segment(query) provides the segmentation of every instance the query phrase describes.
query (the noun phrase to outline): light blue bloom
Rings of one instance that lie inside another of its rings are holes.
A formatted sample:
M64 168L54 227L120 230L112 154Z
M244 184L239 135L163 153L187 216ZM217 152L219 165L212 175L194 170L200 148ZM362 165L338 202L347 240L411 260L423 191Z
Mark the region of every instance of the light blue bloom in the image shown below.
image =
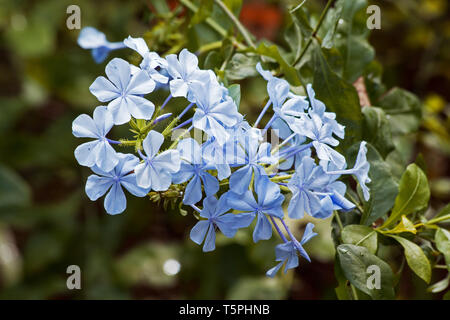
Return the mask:
M180 170L180 156L178 150L167 150L159 154L158 153L159 150L164 141L164 136L158 132L152 130L148 134L142 144L146 156L141 153L140 154L144 162L137 165L135 170L138 186L145 188L150 188L156 191L164 191L168 189L172 182L172 175Z
M92 27L84 27L80 32L79 36L77 41L79 46L84 49L90 49L93 58L96 63L100 63L104 61L108 56L110 51L120 49L126 47L122 42L114 42L114 43L107 41L105 34Z
M108 79L102 76L98 77L89 88L92 93L96 96L99 101L104 102L110 101L108 105L108 110L112 113L115 125L123 124L131 120L131 116L137 119L143 119L147 120L151 119L155 108L154 104L143 97L142 96L153 91L155 87L155 83L148 75L146 71L140 70L132 75L130 64L124 60L119 58L115 58L108 63L105 69Z
M272 235L272 226L266 215L270 215L279 218L283 218L284 214L282 207L284 197L281 193L278 185L270 181L267 176L260 176L255 178L254 186L257 197L257 201L255 198L252 191L248 190L242 194L237 194L232 191L228 191L228 203L233 209L246 212L242 214L244 227L245 227L251 224L255 217L258 219L253 233L253 240L255 243L261 240L268 240Z
M295 239L276 246L275 250L276 256L276 260L280 263L266 272L266 275L273 278L283 265L285 263L284 272L286 274L288 269L292 269L297 267L299 265L299 261L297 253L298 252L310 262L310 259L306 252L303 248L302 245L309 241L312 238L318 234L313 232L314 224L308 223L306 227L301 241L299 242Z
M207 219L205 220L201 220L191 229L190 238L200 246L204 240L203 251L206 252L212 251L215 249L216 229L217 228L227 237L232 238L238 229L243 227L243 216L230 213L226 213L230 210L230 206L227 203L226 195L222 195L218 201L215 196L206 197L203 201L203 208L200 213L200 217Z
M74 154L79 164L84 166L91 167L95 165L105 171L111 171L117 164L119 160L115 151L110 144L110 140L106 136L113 126L113 118L110 112L103 106L99 106L94 111L93 118L85 114L79 116L72 122L72 131L74 136L81 138L93 138L97 140L84 143L76 148Z
M238 113L236 105L230 96L225 100L223 100L223 89L217 82L207 77L204 82L197 81L193 81L190 86L197 107L193 119L193 123L194 127L205 132L211 137L215 137L218 143L222 145L228 140L229 134L224 126L231 127L238 123L243 117Z
M283 103L281 107L273 107L274 112L274 116L282 120L288 125L290 129L297 133L302 134L301 130L298 130L299 126L295 125L300 121L300 119L304 114L305 109L307 109L309 105L308 103L303 97L297 96L287 100L287 101Z
M231 191L238 194L243 194L248 189L254 173L256 178L258 176L266 175L265 171L261 164L271 164L276 163L276 158L271 155L271 144L266 142L262 143L259 143L257 135L252 137L251 133L255 131L248 130L249 134L246 134L237 145L235 151L235 164L243 166L231 174L229 182Z
M150 51L144 39L140 38L133 38L130 36L124 40L124 44L131 49L137 52L141 55L143 59L140 65L140 69L147 71L150 78L159 83L166 84L168 81L168 77L160 72L163 69L167 69L168 65L167 61L159 56L156 52L150 52Z
M323 122L327 124L331 127L331 132L340 138L343 139L345 135L345 126L339 124L336 120L336 114L332 112L326 112L326 107L324 103L317 99L315 99L315 93L310 83L307 86L307 92L311 107L311 111L321 117Z
M288 187L292 193L292 197L288 207L288 214L290 218L299 219L303 217L305 212L314 217L317 213L321 212L323 205L327 203L321 203L321 198L316 192L322 192L329 182L330 177L323 170L321 166L316 165L312 157L304 156L301 163L297 168L294 174L288 183Z
M304 156L311 157L311 148L304 144L306 138L297 134L291 139L289 144L281 148L278 155L279 159L285 159L279 165L279 170L287 170L292 167L297 168L300 164Z
M338 167L345 167L346 163L344 156L329 146L337 146L340 142L333 137L333 126L329 123L324 122L324 116L314 112L310 111L306 117L306 114L300 122L299 121L301 128L294 132L302 132L303 135L311 139L319 159L333 162Z
M362 140L360 146L354 168L345 170L331 170L326 172L329 174L336 174L340 175L343 174L350 174L355 176L363 192L364 200L368 201L370 197L370 191L366 184L372 182L368 175L370 168L370 164L367 160L367 155L366 157L367 151L366 142Z
M290 89L290 85L286 80L277 78L272 75L270 71L263 70L260 62L256 66L257 71L262 75L264 79L268 81L267 85L267 89L269 96L270 100L272 103L274 108L280 108L285 101L288 97Z
M175 54L171 54L165 57L168 64L167 70L172 79L169 81L170 89L172 96L177 97L187 97L190 85L198 76L199 69L198 66L198 59L196 55L191 53L187 49L183 49L179 54L178 59Z
M189 181L186 187L183 199L183 204L192 205L198 202L202 199L202 182L207 196L211 196L217 193L219 189L219 183L217 179L206 171L215 169L214 165L207 163L203 157L203 152L197 141L191 138L181 140L178 144L177 149L180 152L181 162L180 170L173 175L173 184L180 184Z
M136 177L135 173L132 173L134 169L139 162L138 158L131 154L126 154L118 153L119 162L113 170L106 172L95 166L91 168L95 174L89 176L87 181L85 190L90 200L95 201L108 192L105 198L104 206L108 214L117 214L121 213L125 210L127 201L124 193L122 187L126 189L132 194L137 197L143 197L148 193L149 189L141 188L136 184Z

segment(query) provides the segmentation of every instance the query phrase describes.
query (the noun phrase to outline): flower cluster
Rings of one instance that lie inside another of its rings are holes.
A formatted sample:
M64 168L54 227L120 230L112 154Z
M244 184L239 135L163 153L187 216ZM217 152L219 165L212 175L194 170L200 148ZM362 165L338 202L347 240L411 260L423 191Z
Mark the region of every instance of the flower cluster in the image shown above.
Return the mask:
M346 184L338 179L343 175L355 176L366 201L369 197L369 164L367 160L365 142L361 142L354 168L347 168L346 158L334 149L344 136L344 127L337 122L335 113L327 112L325 105L317 99L311 85L306 86L307 96L293 94L288 82L275 76L258 64L257 69L267 82L268 101L254 124L250 125L238 109L227 88L218 81L213 71L199 69L197 56L184 48L178 55L171 54L163 58L155 52L151 52L143 39L129 37L123 41L123 45L137 52L143 59L138 67L115 57L105 66L106 77L100 75L89 89L105 106L96 107L92 117L83 114L73 121L73 134L77 137L94 139L80 145L75 151L75 156L80 165L88 167L94 172L87 180L86 191L89 198L94 201L106 194L104 205L108 214L120 214L126 209L126 198L123 188L133 195L143 197L152 192L164 192L175 187L183 204L194 209L199 220L191 230L190 237L196 244L203 245L203 252L215 250L216 233L220 231L225 237L233 237L239 229L253 226L253 242L271 238L274 229L282 240L275 250L277 265L266 273L271 277L285 264L284 271L299 266L298 255L310 260L302 246L315 235L312 223L307 224L302 238L299 242L288 227L283 207L287 206L287 216L292 219L302 219L305 213L315 218L326 219L336 210L349 211L356 205L345 198ZM107 137L113 126L131 123L133 133L137 133L136 140L113 140ZM175 117L170 113L161 113L173 96L187 99L187 107ZM171 92L164 103L159 107L146 98L147 94L165 87ZM79 43L93 50L99 39L90 42L92 31L81 31ZM194 128L204 133L207 139L200 142L186 135ZM125 154L115 151L113 145L135 147L136 154ZM264 139L270 129L283 141L274 145ZM161 133L155 130L157 124L170 117L174 118ZM258 126L269 110L273 115L262 130ZM183 134L170 141L176 130L185 127Z

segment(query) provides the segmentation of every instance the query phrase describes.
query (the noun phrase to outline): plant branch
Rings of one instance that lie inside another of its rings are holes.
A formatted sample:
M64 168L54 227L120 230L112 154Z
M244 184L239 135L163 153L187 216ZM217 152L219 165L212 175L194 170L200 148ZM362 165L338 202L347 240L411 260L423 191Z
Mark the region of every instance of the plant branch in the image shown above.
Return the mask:
M301 60L310 46L312 42L320 28L323 22L325 17L331 6L334 1L335 0L328 0L326 6L321 14L321 15L317 24L307 42L305 46L296 60L294 61L293 66L295 67Z
M215 21L211 18L207 18L205 21L210 27L223 37L227 37L227 31L223 28ZM189 0L180 0L179 2L187 8L193 12L196 13L198 10L197 6L194 4ZM232 36L231 40L233 44L234 45L240 49L245 50L246 46L239 42L233 37Z
M255 44L253 42L249 33L239 20L224 3L220 0L214 0L214 1L224 12L230 19L237 28L244 38L245 42L250 46L254 48L255 48Z

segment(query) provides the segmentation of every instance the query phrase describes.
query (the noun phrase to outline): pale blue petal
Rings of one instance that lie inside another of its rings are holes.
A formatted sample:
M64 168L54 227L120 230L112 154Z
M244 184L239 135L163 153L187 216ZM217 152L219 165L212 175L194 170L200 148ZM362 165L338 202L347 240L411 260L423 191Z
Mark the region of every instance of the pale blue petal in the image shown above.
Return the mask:
M198 222L197 222L195 226L191 229L190 233L190 237L192 241L199 245L202 243L205 237L209 227L210 223L210 222L206 220L202 220Z
M126 203L127 203L125 195L120 184L118 183L114 183L111 189L107 195L105 199L104 206L107 212L108 213L113 215L122 213L126 208Z
M201 200L202 198L201 182L200 178L196 175L187 185L185 190L185 194L183 199L183 203L187 205L195 204Z
M96 175L90 175L87 180L85 188L85 191L90 200L95 201L104 195L113 184L114 182L112 178L105 177L101 177Z
M258 214L257 215L257 221L253 234L253 240L256 244L259 240L267 240L271 238L272 234L272 226L271 224L265 215L261 213L260 213Z
M120 95L120 90L110 81L104 77L99 75L91 85L89 88L90 91L99 101L104 102L110 101L119 97Z
M73 121L72 126L72 132L75 137L86 138L98 138L100 137L97 126L95 124L94 120L86 114L81 114L83 115L80 115Z
M232 175L231 175L229 180L230 190L234 192L235 193L242 194L248 190L252 177L253 170L252 169L249 165L247 165L235 171Z

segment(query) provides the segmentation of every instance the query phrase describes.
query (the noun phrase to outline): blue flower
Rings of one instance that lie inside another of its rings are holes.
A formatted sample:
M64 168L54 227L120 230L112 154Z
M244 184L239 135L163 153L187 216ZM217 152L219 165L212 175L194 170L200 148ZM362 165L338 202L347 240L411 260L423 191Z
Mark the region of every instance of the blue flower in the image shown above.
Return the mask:
M93 58L96 63L100 63L104 61L108 56L110 51L120 49L125 47L122 42L116 42L112 43L107 40L105 34L92 27L86 27L81 30L77 41L79 46L84 49L90 49Z
M198 77L198 73L200 69L198 67L198 59L196 55L191 53L186 49L183 49L180 53L178 59L175 54L171 54L165 57L168 64L167 70L172 79L169 84L170 84L170 89L172 96L177 97L187 97L189 88L192 81Z
M343 139L345 135L345 126L339 124L336 120L336 114L332 112L325 112L326 108L325 104L319 100L315 99L315 93L310 83L307 86L307 92L311 107L311 112L315 113L321 117L322 121L327 124L331 127L331 132L340 138Z
M304 156L311 157L311 148L306 144L304 144L306 138L296 133L295 137L290 140L290 144L286 146L281 148L278 157L284 161L279 164L279 170L287 170L292 167L297 168L300 164Z
M283 103L281 107L273 106L275 116L283 120L289 126L292 131L299 133L303 133L300 131L295 131L298 130L298 125L296 125L300 120L300 119L304 114L304 110L308 108L309 104L303 97L297 96L287 100L287 101Z
M312 231L314 227L312 223L308 223L305 229L302 239L300 243L296 240L286 242L282 244L277 245L275 249L276 260L280 263L266 272L266 275L273 278L283 265L285 263L284 273L287 273L287 270L295 268L299 265L299 261L297 253L298 252L303 256L309 261L310 261L309 257L306 252L303 248L302 245L309 241L312 238L318 234Z
M271 154L271 144L266 142L260 144L257 137L252 137L251 132L253 131L249 131L250 134L246 134L238 143L235 150L235 164L244 165L233 173L230 178L230 190L238 194L243 194L249 187L253 175L258 176L266 175L265 171L261 164L272 164L276 162L276 160Z
M163 135L157 132L152 130L148 134L144 140L142 146L147 156L144 156L141 152L140 154L144 162L137 165L135 169L138 187L146 188L150 188L156 191L164 191L168 189L172 182L172 175L180 170L180 158L178 150L168 150L161 153L157 154L164 141Z
M130 36L124 40L124 44L131 49L137 52L141 55L143 59L140 64L140 68L146 71L151 79L157 82L164 84L168 83L168 77L165 75L160 73L159 70L166 69L168 65L167 61L159 56L156 52L150 52L150 51L144 39L140 38L133 38Z
M330 170L326 172L329 174L335 174L339 175L344 174L350 174L355 176L363 192L364 200L368 201L370 197L369 189L366 184L372 182L368 175L370 167L370 163L367 160L367 155L366 157L367 151L366 142L362 140L360 146L354 168L345 170Z
M79 116L72 122L72 131L74 136L84 138L93 138L97 140L84 143L76 148L74 154L80 165L91 167L95 165L105 171L111 171L117 164L119 160L115 152L106 136L113 126L113 119L111 113L103 106L99 106L94 111L93 118L85 114Z
M288 214L290 218L297 219L302 218L305 212L313 216L322 210L323 204L320 197L316 192L321 191L329 184L329 177L323 170L321 166L317 166L311 157L305 156L302 160L301 164L297 167L294 174L288 183L288 187L292 193L292 197L288 207Z
M137 119L143 119L148 120L152 117L155 107L153 103L141 96L153 91L155 87L155 83L148 75L146 71L140 70L132 75L130 64L124 60L119 58L115 58L108 63L105 69L108 79L102 76L98 77L89 88L92 93L102 102L109 102L108 108L112 113L115 125L124 124L130 120L132 116Z
M206 252L212 251L215 249L216 229L217 228L227 237L232 238L238 229L244 227L242 216L237 214L227 213L230 209L229 205L227 203L226 195L223 195L218 201L215 196L209 196L203 200L203 208L200 212L200 217L207 219L205 220L200 220L192 229L190 233L190 238L200 246L204 240L203 251Z
M191 138L181 140L178 144L177 149L180 152L181 162L180 170L173 175L173 184L180 184L189 181L186 187L184 196L183 203L188 205L192 205L198 202L202 199L202 182L203 182L206 195L209 196L216 194L219 189L219 183L217 179L206 171L215 169L214 165L207 163L203 157L203 152L197 141Z
M268 81L267 85L267 89L269 96L270 100L272 103L274 108L280 108L287 98L289 94L290 87L288 82L286 80L277 78L273 76L270 72L262 69L260 62L256 66L257 71L262 75L264 79Z
M209 77L204 77L204 81L193 81L190 86L192 93L192 95L195 99L195 103L197 107L193 119L193 124L195 128L202 130L212 137L216 138L218 143L222 145L228 140L229 134L224 126L231 127L238 123L243 117L238 113L236 105L230 96L223 100L223 88L215 81Z
M248 190L244 193L240 195L230 191L227 193L228 197L228 203L233 209L246 212L242 214L244 227L249 226L256 216L257 222L253 234L253 239L255 243L261 240L268 240L272 235L272 226L266 215L283 218L284 214L282 207L284 197L281 193L278 185L270 181L267 176L260 176L255 178L255 183L254 183L257 200L255 198L252 191Z
M131 173L139 162L138 158L131 154L126 154L118 153L119 162L113 170L106 172L95 166L91 168L94 173L97 173L88 177L85 190L90 200L95 201L107 193L104 203L104 206L108 214L118 214L123 212L126 207L126 198L122 188L123 187L136 197L143 197L147 194L149 190L144 188L140 188L136 183L136 177L135 173Z

